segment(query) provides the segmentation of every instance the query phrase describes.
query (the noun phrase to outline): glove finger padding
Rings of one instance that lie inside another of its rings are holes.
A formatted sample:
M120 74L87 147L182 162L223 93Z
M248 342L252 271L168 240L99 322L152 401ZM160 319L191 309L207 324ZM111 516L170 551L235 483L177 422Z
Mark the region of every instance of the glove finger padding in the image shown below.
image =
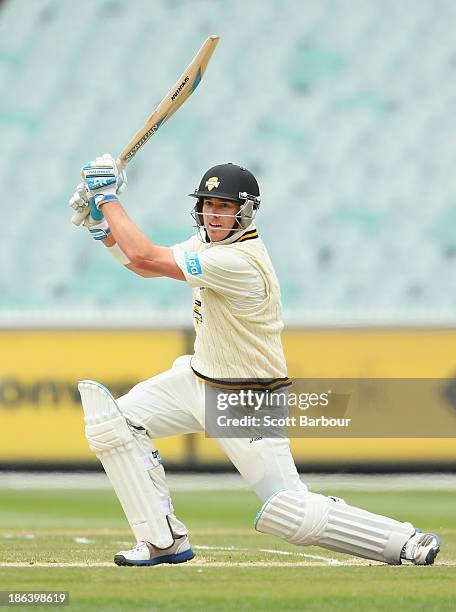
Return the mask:
M78 185L72 197L70 198L69 203L70 207L74 209L77 213L81 213L86 209L89 204L89 195L86 188L84 183L82 182L78 184Z

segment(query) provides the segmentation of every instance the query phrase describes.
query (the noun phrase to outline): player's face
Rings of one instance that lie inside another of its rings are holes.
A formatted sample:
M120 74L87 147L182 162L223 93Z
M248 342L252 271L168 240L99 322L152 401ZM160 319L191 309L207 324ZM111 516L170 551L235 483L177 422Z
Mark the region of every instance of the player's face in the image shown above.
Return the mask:
M233 202L221 200L213 198L203 200L203 211L204 225L211 241L215 242L223 240L228 236L236 223L235 216L239 211L240 205Z

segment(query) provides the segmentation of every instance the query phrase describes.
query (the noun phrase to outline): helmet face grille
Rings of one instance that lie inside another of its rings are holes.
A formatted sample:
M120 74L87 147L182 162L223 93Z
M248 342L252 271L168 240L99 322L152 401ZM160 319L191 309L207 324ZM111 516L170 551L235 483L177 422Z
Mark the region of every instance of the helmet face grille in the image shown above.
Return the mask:
M203 231L207 240L207 234L204 230L203 205L204 199L213 198L235 202L241 207L236 216L237 226L232 229L231 234L241 232L250 226L260 205L260 196L258 184L253 174L245 168L230 163L213 166L203 175L198 188L190 196L198 198L191 213L196 222L197 229ZM223 243L233 236L221 241Z
M233 228L227 238L220 241L221 243L225 243L229 239L233 237L233 235L243 231L251 225L260 205L259 198L251 199L250 196L240 204L239 212L232 219L238 222ZM204 223L203 208L204 198L198 198L193 209L192 210L191 215L196 222L196 226L200 235L202 230L205 230ZM204 231L204 240L202 241L209 242L208 237L206 232Z

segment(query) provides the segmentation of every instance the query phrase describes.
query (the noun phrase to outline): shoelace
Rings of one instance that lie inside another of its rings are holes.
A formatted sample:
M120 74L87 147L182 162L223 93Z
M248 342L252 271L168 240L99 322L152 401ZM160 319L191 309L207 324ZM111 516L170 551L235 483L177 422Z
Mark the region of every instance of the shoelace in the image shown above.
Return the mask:
M417 550L421 547L425 547L431 544L434 537L432 534L418 532L410 539L416 538L406 556L406 552L408 541L404 546L401 552L401 558L411 560L415 557Z

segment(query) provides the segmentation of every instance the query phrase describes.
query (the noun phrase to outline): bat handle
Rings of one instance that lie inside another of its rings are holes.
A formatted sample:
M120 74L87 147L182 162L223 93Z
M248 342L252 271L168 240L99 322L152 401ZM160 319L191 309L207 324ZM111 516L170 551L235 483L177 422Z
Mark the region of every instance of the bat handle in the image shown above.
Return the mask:
M79 226L80 226L86 217L89 213L89 211L88 206L84 211L75 213L72 218L71 220L74 225ZM127 164L123 159L117 158L116 162L117 167L119 171L124 170Z
M119 157L119 158L116 159L116 165L118 170L121 171L125 169L127 165L127 162Z

